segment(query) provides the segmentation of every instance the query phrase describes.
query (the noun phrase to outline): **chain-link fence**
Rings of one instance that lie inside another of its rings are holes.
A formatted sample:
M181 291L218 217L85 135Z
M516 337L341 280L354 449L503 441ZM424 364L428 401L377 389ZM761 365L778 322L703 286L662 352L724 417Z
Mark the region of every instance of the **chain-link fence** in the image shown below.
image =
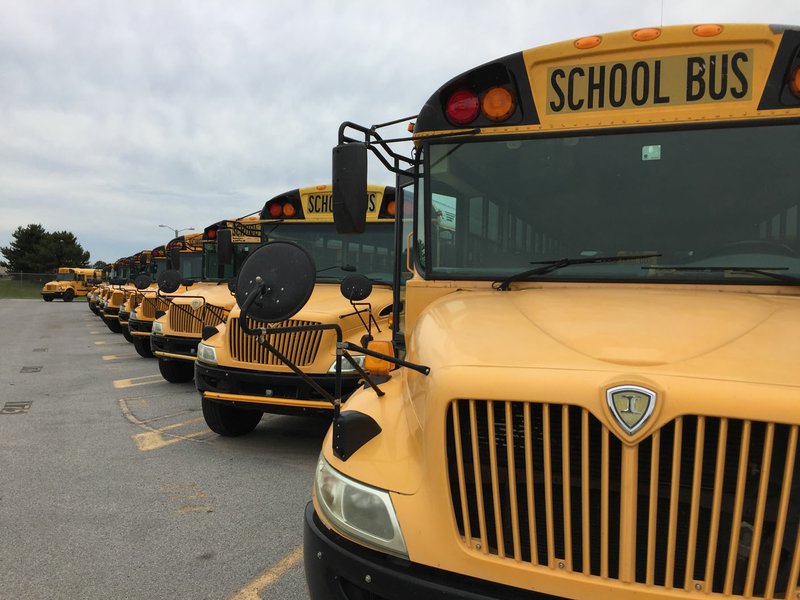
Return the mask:
M45 283L56 279L56 273L0 273L0 298L41 298L41 290Z
M0 278L6 281L15 281L21 283L27 282L28 283L35 283L41 286L45 283L56 279L56 273L6 273L0 274Z

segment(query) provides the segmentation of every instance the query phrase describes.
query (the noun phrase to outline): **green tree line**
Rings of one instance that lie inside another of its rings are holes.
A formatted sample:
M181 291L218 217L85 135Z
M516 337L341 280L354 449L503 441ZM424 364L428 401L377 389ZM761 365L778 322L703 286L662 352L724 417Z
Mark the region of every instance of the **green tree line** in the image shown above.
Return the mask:
M40 224L30 224L24 227L20 226L13 233L11 243L5 247L0 247L0 253L5 259L0 265L7 268L11 272L45 273L53 271L59 267L85 267L89 265L90 253L82 248L74 234L68 231L47 232Z

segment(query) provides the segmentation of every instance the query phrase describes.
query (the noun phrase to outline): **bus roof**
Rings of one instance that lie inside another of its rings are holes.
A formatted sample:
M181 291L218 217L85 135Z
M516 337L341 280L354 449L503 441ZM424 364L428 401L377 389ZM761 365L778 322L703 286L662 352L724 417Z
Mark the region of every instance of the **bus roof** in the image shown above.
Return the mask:
M454 131L479 135L526 133L541 131L621 127L742 119L800 117L800 27L732 24L728 25L684 25L623 31L562 42L523 51L492 61L453 78L428 99L416 120L415 135L421 137L437 132Z

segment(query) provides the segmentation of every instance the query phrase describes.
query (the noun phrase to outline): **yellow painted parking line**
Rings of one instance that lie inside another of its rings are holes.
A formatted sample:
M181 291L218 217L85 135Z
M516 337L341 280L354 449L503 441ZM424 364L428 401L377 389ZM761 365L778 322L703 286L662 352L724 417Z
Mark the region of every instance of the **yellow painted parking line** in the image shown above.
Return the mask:
M265 571L229 599L232 600L261 600L259 593L275 583L302 560L303 556L303 546L298 546L292 550L279 562Z
M90 335L97 335L101 333L101 332L94 330L89 332Z
M148 431L133 435L132 437L140 451L147 451L159 449L182 441L192 439L211 432L208 428L200 431L188 434L180 434L182 435L170 434L164 435L161 430ZM184 424L178 424L164 428L164 430L171 429L182 426Z
M115 380L113 384L115 388L120 389L156 383L165 381L160 374L158 375L153 375L133 378L127 379Z
M108 343L105 341L95 341L94 344L97 345L104 345Z
M101 357L103 358L102 359L106 361L116 360L122 358L124 358L123 357L116 355L105 355Z

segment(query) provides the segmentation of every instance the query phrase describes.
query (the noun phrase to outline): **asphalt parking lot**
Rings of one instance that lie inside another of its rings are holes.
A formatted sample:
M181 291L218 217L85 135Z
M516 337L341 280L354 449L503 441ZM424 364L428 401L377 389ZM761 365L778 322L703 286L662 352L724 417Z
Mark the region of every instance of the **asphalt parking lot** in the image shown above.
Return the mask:
M79 598L169 598L250 600L307 598L302 565L302 514L310 495L312 475L327 424L324 420L265 415L255 432L243 438L222 438L206 428L194 384L171 384L161 379L155 359L142 359L121 334L111 333L83 302L64 303L35 300L0 300L0 555L0 599Z

